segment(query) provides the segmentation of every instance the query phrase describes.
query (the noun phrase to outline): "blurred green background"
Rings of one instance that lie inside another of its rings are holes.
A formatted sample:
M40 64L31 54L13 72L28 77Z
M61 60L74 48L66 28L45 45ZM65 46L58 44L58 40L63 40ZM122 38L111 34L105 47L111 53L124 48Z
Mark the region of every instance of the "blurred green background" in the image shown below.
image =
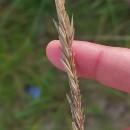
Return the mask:
M45 50L48 42L58 38L56 30L52 21L52 17L56 19L56 14L54 0L0 0L0 130L72 130L70 108L66 98L66 92L70 92L66 75L51 65L46 56ZM105 45L128 47L130 47L130 0L67 0L66 3L67 10L69 14L74 13L75 28L76 30L75 39L82 40L87 40L93 42L101 43ZM86 122L85 124L86 130L120 130L130 125L130 97L128 94L103 86L95 81L80 79L80 83L82 94L83 104L85 108ZM25 90L25 85L29 84L39 86L42 95L37 99L32 98Z

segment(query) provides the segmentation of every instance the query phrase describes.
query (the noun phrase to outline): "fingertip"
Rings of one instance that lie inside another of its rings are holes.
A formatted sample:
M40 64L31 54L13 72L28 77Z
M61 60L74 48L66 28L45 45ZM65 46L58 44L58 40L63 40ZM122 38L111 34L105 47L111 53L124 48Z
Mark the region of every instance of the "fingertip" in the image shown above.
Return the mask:
M96 56L98 52L99 54L98 48L101 48L102 46L92 43L88 42L80 41L74 41L73 46L72 44L72 49L74 53L75 54L77 55L74 56L75 58L76 65L78 76L88 78L93 78L92 73L94 64L89 64L95 61L95 54ZM54 40L50 42L47 46L46 53L49 60L53 65L62 70L64 70L64 68L60 60L62 56L60 48L60 44L59 40ZM88 61L90 62L86 64L86 61Z
M51 63L57 67L58 68L63 70L63 69L62 65L60 61L61 55L60 46L60 42L58 40L54 40L50 42L49 42L46 49L46 53L47 57Z

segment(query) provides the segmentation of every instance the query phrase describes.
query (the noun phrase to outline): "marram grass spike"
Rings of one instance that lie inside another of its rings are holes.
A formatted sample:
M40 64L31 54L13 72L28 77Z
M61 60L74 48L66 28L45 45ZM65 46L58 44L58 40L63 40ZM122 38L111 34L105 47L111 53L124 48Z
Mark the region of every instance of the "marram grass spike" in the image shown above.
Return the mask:
M69 17L67 14L64 6L65 2L65 0L55 0L57 13L58 17L58 23L54 21L54 23L59 34L59 38L61 45L62 58L61 61L68 75L70 87L71 94L70 98L67 94L67 98L69 102L71 107L71 111L73 120L72 124L73 130L84 130L84 122L85 116L84 116L81 104L81 100L80 89L78 83L78 81L75 62L74 59L74 55L71 49L73 40L74 38L74 29L73 16L70 22Z

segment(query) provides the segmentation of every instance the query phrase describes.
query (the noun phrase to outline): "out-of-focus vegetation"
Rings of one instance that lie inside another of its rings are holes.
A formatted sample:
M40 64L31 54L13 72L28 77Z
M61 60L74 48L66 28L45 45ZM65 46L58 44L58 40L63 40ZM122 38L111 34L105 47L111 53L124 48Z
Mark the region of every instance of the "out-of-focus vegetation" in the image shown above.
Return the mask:
M68 83L66 77L63 73L52 66L46 57L45 51L47 43L52 40L57 38L57 33L52 21L52 18L56 18L56 14L54 0L0 0L0 130L71 130L71 118L69 105L66 99L66 92L69 92ZM108 45L115 46L130 47L130 19L129 15L130 9L130 0L71 0L67 0L66 4L69 15L73 11L75 24L76 34L75 39L82 40L87 40L92 42L96 42ZM130 98L128 94L108 88L94 81L86 80L81 79L81 83L83 96L83 103L85 107L86 121L86 129L93 130L120 130L126 126L130 125ZM41 91L41 97L37 99L34 99L26 93L24 88L28 83L39 87Z

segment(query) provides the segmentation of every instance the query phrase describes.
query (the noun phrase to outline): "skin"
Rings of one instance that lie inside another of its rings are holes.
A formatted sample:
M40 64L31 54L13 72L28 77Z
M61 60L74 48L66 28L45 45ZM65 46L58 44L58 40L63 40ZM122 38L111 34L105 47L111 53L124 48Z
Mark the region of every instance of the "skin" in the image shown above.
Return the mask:
M130 49L126 48L114 47L106 46L88 42L82 41L74 41L72 47L72 51L73 51L77 69L77 73L79 77L92 79L97 81L107 86L126 92L130 93ZM61 63L60 58L61 60L60 42L56 40L55 41L51 41L48 45L46 49L46 53L48 58L53 65L60 69L64 71L64 69ZM130 130L130 126L129 128L125 129L126 130Z

